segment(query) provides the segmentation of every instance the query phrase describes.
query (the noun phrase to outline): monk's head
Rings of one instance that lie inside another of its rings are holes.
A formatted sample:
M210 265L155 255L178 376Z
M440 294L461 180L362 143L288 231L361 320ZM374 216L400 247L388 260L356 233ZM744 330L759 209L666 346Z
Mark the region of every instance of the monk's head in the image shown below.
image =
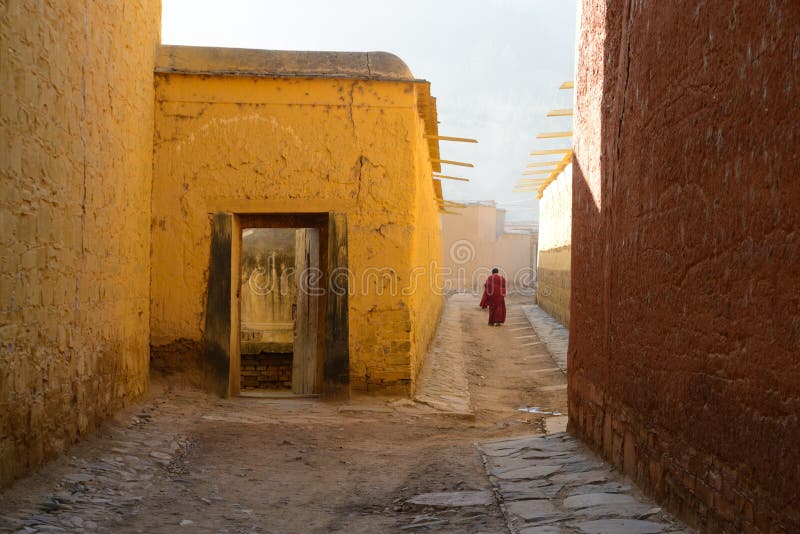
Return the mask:
M499 273L499 269L497 268L493 268L492 270L492 274L497 274Z

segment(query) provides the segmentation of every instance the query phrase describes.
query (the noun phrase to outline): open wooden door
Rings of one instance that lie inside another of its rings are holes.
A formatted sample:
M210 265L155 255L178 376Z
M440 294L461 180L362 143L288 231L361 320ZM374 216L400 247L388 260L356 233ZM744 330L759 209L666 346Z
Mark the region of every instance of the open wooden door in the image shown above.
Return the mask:
M328 270L325 323L325 352L323 370L323 398L330 400L348 399L350 395L349 364L349 328L348 307L349 281L346 213L330 212L328 227L328 247L327 252Z
M231 213L214 213L212 220L211 245L203 341L202 378L204 388L209 392L224 397L238 393L238 366L239 359L238 328L231 328L234 320L238 326L238 294L231 291L232 287L237 287L239 275L232 268L233 259L238 257L238 240L234 238L238 229L237 223Z
M320 232L316 227L296 230L295 253L295 262L297 289L293 352L292 389L293 394L311 394L318 393L317 374L318 364L317 343L319 300L319 280L315 273L319 272Z

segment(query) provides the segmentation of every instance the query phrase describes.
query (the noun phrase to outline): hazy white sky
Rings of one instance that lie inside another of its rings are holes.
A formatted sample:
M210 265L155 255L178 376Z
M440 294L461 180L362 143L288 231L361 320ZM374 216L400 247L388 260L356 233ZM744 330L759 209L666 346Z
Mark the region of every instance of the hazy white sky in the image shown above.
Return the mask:
M416 77L430 81L432 94L437 97L440 135L478 138L479 144L440 142L442 158L475 163L476 169L443 165L443 173L471 178L471 183L444 181L445 198L453 200L495 200L509 210L509 219L532 220L539 217L534 193L516 194L511 191L527 163L544 160L527 155L534 148L556 148L569 146L569 140L535 140L537 132L570 130L570 118L545 118L549 109L572 107L572 91L557 90L561 82L573 79L576 0L408 0L404 1L330 0L162 0L162 42L174 44L292 50L389 51L404 59Z

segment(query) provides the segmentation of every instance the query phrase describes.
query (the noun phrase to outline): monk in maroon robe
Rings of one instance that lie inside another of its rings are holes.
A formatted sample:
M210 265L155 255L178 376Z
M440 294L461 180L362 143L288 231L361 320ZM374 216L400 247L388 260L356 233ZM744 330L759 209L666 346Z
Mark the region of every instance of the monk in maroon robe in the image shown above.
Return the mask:
M481 309L486 309L488 306L487 284L488 283L485 283L484 286L484 291L479 305Z
M506 292L506 279L500 275L498 268L493 268L491 276L487 279L486 286L486 293L489 310L489 318L488 325L498 326L505 322L506 312L505 300Z

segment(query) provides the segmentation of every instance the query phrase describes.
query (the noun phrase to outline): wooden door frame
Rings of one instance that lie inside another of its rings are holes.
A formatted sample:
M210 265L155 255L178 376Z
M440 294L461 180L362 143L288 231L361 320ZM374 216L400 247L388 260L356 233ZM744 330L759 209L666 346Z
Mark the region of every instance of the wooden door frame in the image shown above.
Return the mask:
M325 291L318 299L317 372L322 398L329 400L350 398L349 367L348 281L338 277L337 284L347 287L343 295L340 290L332 293L330 271L336 267L348 267L346 214L335 212L296 213L212 213L212 240L207 291L203 362L204 383L207 390L223 397L235 396L240 393L241 265L242 230L249 228L315 228L319 230L319 257ZM225 294L230 296L226 303Z

